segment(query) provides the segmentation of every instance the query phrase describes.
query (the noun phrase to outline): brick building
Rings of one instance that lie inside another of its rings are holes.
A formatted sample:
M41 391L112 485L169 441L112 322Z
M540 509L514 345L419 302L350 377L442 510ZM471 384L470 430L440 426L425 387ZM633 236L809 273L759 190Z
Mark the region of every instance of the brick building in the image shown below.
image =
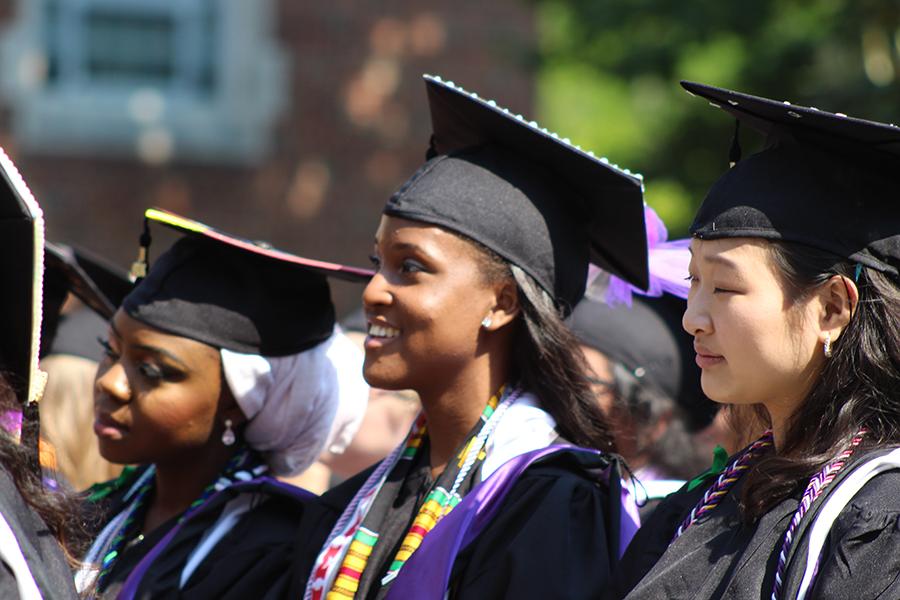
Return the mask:
M365 265L381 206L394 187L416 168L424 156L429 124L421 72L437 73L523 113L531 113L534 34L532 7L522 0L439 2L432 0L392 0L383 2L259 0L5 0L0 9L0 143L14 159L46 212L49 239L83 245L125 266L133 260L143 207L162 206L253 239L264 239L283 249L323 259ZM340 313L357 304L359 288L339 283L334 290Z

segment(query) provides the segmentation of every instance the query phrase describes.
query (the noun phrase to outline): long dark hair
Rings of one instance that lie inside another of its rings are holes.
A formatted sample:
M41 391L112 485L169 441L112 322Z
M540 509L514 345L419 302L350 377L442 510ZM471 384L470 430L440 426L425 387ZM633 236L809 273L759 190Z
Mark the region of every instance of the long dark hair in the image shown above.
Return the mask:
M751 469L744 484L741 501L746 519L756 519L781 500L802 490L813 475L849 445L856 433L864 426L867 430L862 446L875 447L900 443L900 292L897 282L888 275L850 262L806 246L782 242L772 242L771 255L790 299L795 302L807 297L834 275L841 275L855 281L859 291L859 301L847 327L832 345L832 354L800 407L791 417L780 452L764 458Z
M42 473L34 467L34 450L18 442L0 426L0 465L10 476L19 494L28 506L39 516L53 536L63 548L70 563L74 565L78 556L84 551L87 540L85 522L82 516L81 503L75 495L64 489L49 490L45 488ZM0 371L0 411L6 412L20 409L15 393L4 374Z
M587 367L576 337L564 323L560 310L551 297L534 279L517 266L509 263L485 246L464 236L456 234L474 246L479 255L483 277L490 283L512 280L516 284L521 312L512 341L511 382L536 395L545 410L555 419L560 435L573 444L613 452L615 448L612 434L592 392L586 375Z

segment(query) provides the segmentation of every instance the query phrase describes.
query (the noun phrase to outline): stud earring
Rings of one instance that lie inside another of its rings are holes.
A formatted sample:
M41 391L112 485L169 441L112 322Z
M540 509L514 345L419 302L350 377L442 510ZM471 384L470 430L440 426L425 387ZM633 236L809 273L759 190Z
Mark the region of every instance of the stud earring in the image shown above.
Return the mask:
M492 324L492 320L490 316L491 315L487 315L483 320L482 319L481 326L486 329L489 328Z
M235 433L232 428L232 422L229 418L224 421L225 429L222 435L221 442L226 446L231 446L235 443L236 439Z
M823 351L826 358L832 357L831 338L830 333L826 332L825 337Z

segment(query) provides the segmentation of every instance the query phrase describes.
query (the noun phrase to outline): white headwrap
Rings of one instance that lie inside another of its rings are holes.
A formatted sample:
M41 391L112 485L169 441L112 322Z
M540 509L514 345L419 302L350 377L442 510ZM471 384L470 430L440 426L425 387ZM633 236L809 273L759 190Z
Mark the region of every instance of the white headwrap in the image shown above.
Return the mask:
M225 379L248 422L244 430L244 438L251 447L263 453L273 474L283 476L299 474L315 461L324 448L339 454L349 445L361 422L367 406L369 389L362 376L363 353L336 327L335 332L329 339L314 347L298 354L281 357L267 357L220 350Z

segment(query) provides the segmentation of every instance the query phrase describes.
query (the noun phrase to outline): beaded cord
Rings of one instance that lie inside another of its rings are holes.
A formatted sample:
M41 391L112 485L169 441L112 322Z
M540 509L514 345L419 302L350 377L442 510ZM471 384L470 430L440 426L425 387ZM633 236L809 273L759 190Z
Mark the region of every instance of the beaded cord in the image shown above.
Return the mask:
M760 438L749 446L733 461L727 466L719 476L714 484L709 488L677 529L672 541L673 543L679 537L692 525L717 506L743 474L760 455L769 451L773 444L773 435L771 430L767 430Z
M813 503L833 480L846 464L847 460L854 452L862 440L867 430L862 429L855 436L848 447L814 476L810 480L787 530L785 533L777 564L771 600L779 600L782 595L783 578L788 556L794 540L794 534L799 524Z

